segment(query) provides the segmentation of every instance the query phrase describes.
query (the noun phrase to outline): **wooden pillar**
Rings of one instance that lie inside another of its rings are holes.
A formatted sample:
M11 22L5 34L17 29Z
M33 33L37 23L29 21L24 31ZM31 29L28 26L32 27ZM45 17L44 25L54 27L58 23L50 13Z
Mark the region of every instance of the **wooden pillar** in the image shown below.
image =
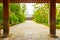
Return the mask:
M51 0L50 5L50 32L51 36L56 36L56 0Z
M3 0L3 36L5 36L5 37L9 35L9 4L8 0Z

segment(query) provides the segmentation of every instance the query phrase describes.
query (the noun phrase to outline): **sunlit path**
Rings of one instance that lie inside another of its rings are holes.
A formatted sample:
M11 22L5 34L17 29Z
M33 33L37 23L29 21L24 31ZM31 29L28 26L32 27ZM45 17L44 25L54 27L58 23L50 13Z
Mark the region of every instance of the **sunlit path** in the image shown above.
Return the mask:
M37 39L40 40L40 37L41 39L45 38L44 36L46 36L48 34L49 30L48 30L48 27L45 26L41 24L38 24L32 21L26 21L26 22L16 25L13 27L11 28L11 32L17 36L17 39L20 39L20 40L37 40ZM41 38L42 37L42 38Z
M49 35L49 27L45 26L46 25L36 23L33 21L27 20L29 21L25 21L25 22L14 26L10 28L10 32L12 33L13 37L7 39L10 40L54 40L54 38L51 38ZM59 31L56 32L59 33ZM58 33L58 35L59 35L59 34Z

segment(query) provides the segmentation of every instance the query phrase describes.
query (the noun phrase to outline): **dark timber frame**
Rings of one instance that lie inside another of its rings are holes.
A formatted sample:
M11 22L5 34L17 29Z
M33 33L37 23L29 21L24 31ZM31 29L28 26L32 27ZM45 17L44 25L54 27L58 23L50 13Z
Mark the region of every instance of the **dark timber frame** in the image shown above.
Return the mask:
M58 0L0 0L1 3L3 3L3 17L4 21L3 19L4 23L3 34L3 36L5 36L9 35L9 3L50 3L50 34L53 36L57 35L56 34L56 2L59 3L60 3L60 1Z
M3 34L4 36L8 36L9 34L9 2L10 1L6 0L4 1L3 2L3 25L4 23L3 27L4 25L3 30Z
M50 32L51 36L56 36L56 0L51 0L50 5Z

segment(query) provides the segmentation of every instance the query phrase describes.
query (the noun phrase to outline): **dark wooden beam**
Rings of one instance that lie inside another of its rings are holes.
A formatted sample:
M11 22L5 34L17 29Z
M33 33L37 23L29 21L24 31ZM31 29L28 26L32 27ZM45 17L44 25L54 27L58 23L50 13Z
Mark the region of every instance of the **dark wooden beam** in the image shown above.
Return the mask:
M56 36L56 0L51 0L50 5L50 32L51 36Z
M4 25L3 30L3 36L5 36L9 35L9 1L8 0L4 0L3 3L3 25L4 23L3 27Z
M22 3L49 3L51 1L47 0L10 0L10 2L15 3L13 2Z
M3 0L0 0L0 3L3 3Z
M9 0L10 3L50 3L51 0ZM56 3L60 3L60 0L56 0ZM0 3L4 2L2 1L4 0L0 0Z
M60 3L60 0L56 0L56 3Z

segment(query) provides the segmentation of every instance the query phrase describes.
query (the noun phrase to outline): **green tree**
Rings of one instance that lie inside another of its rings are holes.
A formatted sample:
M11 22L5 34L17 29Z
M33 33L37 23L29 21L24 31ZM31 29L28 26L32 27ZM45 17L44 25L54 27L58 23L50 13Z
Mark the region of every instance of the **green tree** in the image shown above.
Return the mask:
M34 21L39 22L37 23L42 23L48 25L49 22L47 21L49 21L48 18L49 11L50 7L49 4L45 3L46 4L41 3L43 4L36 4L34 5L35 9L34 8L34 13L33 18L34 16ZM39 5L41 6L38 6Z
M10 23L15 24L15 23L21 23L21 22L25 21L25 15L24 14L25 13L25 9L22 10L22 8L21 7L25 7L25 5L24 6L21 6L21 4L18 3L10 3ZM24 11L23 11L24 10ZM23 11L23 12L22 11Z
M0 5L0 25L3 25L3 6L1 2Z

